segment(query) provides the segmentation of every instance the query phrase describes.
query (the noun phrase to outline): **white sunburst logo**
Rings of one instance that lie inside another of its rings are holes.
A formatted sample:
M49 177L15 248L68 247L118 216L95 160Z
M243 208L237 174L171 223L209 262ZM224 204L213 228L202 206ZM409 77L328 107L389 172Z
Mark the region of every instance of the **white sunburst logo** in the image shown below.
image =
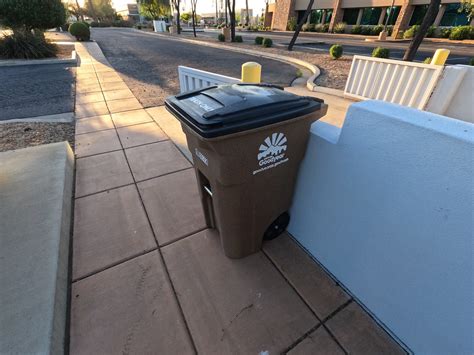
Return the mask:
M265 139L264 143L260 145L258 154L257 158L259 161L271 155L273 156L277 156L286 151L287 147L286 142L287 144L287 139L283 133L274 133Z
M257 154L257 158L260 168L252 172L254 175L258 173L278 166L281 164L286 163L289 159L285 157L285 153L287 149L287 140L286 136L282 133L274 133L265 139L263 144L260 145L259 149L259 153Z

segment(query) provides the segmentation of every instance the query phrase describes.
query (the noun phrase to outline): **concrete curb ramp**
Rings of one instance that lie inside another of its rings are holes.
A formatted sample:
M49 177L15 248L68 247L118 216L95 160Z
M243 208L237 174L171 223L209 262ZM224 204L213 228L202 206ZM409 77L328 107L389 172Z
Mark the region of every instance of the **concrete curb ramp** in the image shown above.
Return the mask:
M54 354L64 353L67 308L69 249L72 208L72 194L74 171L74 159L72 150L67 142L62 142L0 153L0 270L0 336L0 354L22 354L31 353Z

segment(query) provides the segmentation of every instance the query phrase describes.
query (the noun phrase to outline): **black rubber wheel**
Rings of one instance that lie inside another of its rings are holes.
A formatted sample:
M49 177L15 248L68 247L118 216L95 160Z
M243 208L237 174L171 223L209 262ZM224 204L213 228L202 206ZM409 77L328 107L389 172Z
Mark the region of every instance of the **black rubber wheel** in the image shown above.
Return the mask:
M284 232L288 226L290 220L290 216L288 212L284 212L278 217L275 220L267 229L264 234L264 240L270 240L274 239Z

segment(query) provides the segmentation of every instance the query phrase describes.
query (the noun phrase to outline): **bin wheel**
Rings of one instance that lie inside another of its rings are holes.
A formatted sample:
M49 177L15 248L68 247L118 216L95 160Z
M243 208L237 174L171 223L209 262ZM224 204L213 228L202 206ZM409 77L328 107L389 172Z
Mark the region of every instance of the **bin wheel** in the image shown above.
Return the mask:
M286 229L288 225L290 220L290 216L288 212L284 212L278 217L271 224L267 229L264 234L264 240L270 240L274 239L284 232Z

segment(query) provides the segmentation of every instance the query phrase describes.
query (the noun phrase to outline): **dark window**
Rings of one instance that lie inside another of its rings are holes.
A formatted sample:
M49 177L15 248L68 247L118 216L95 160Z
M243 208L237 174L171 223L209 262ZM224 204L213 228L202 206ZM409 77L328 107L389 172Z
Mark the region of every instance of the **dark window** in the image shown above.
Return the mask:
M388 25L395 25L397 19L401 9L400 5L395 7L393 7L393 12L391 16L390 15L391 9L389 6L386 10L386 13L384 21L387 21L388 19Z
M343 22L349 25L354 25L358 22L357 21L359 10L359 8L351 8L347 9L344 9L343 20Z
M331 9L327 10L326 11L326 17L324 21L324 23L330 23L333 12L333 10Z
M319 24L321 21L322 16L323 12L322 10L312 10L311 15L310 23L315 24Z
M374 8L364 8L361 23L361 25L377 25L381 14L382 8L378 7Z
M428 5L416 5L409 24L411 26L416 25L420 25L422 22L425 15L427 11Z
M304 15L305 11L297 11L297 23L299 24L302 19Z
M459 13L458 11L460 7L460 4L447 4L445 12L440 22L440 26L455 26L468 25L469 21L465 12Z

